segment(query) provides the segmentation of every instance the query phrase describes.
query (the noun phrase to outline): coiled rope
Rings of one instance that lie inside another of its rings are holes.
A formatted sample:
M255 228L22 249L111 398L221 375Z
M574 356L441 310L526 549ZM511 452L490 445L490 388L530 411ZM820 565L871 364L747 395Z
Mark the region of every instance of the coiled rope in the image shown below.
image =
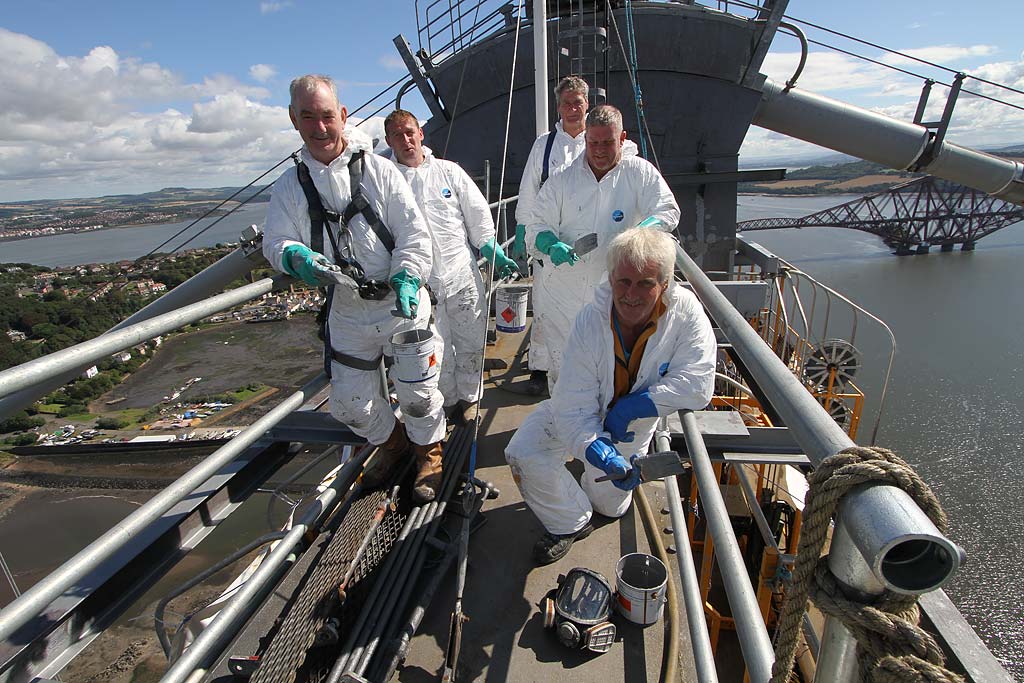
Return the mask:
M803 528L792 579L779 623L772 683L786 683L790 675L803 616L809 596L824 613L841 621L857 641L862 680L874 683L913 681L932 683L963 683L962 677L944 668L945 657L933 637L918 626L919 614L916 597L885 591L869 604L848 600L828 567L827 557L820 557L831 519L840 499L852 487L869 482L881 482L901 488L908 493L942 533L946 533L947 519L933 492L908 464L887 448L854 446L824 460L808 478L809 490L805 504Z

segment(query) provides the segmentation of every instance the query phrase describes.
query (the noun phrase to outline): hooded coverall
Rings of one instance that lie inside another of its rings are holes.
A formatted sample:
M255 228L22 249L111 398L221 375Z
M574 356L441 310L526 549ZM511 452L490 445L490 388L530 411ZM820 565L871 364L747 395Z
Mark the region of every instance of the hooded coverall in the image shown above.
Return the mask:
M660 222L655 229L670 231L676 227L680 213L672 193L662 176L652 164L636 156L625 156L598 181L585 156L581 155L564 171L550 178L541 189L530 213L525 240L535 256L535 299L534 324L542 324L544 346L548 357L548 382L550 390L558 379L563 351L572 323L580 309L589 302L596 287L605 280L607 244L618 234L652 216ZM544 231L551 231L563 242L571 246L578 237L597 232L598 247L573 264L553 265L548 257L536 251L535 242L537 234ZM535 353L531 339L531 355Z
M544 311L548 304L546 278L552 269L545 258L543 265L535 261L533 276L534 296L533 301L534 315L530 332L529 370L547 371L551 368L551 354L545 333L545 318ZM516 209L516 220L518 224L529 225L538 194L542 185L544 155L550 131L539 136L534 142L525 165L520 185ZM565 132L562 121L555 123L555 139L549 156L548 179L567 168L585 152L585 130L574 138ZM623 142L623 157L636 155L638 151L636 145L630 139ZM532 242L528 237L527 242L532 252Z
M444 359L440 371L440 388L446 408L459 402L476 403L480 396L480 376L484 339L484 283L469 245L478 249L495 237L494 223L486 200L474 181L457 163L436 158L428 147L423 146L424 160L418 167L404 166L392 153L391 158L408 182L431 231L433 250L433 270L428 283L438 302L434 309L435 323L444 347Z
M595 482L605 473L585 460L586 448L598 438L611 438L603 423L615 394L615 364L614 339L611 324L612 294L607 282L597 288L594 301L585 306L575 321L563 359L563 373L550 399L541 402L519 427L504 452L523 498L548 532L557 535L574 533L585 526L595 510L608 517L621 517L631 504L631 492L617 489L611 481ZM648 391L661 417L682 409L703 409L713 395L717 348L713 328L695 294L672 281L662 298L667 307L644 348L636 379L629 392ZM658 417L635 419L628 427L636 433L633 442L615 444L627 462L633 454L646 454ZM574 457L583 462L582 489L564 463Z
M366 278L384 282L403 269L424 283L430 275L432 260L429 231L406 182L390 162L372 154L372 142L355 128L345 130L346 146L344 152L327 166L317 161L303 148L301 154L326 210L342 213L351 200L349 161L354 152L364 150L364 173L360 184L364 196L393 236L396 248L390 254L360 213L350 221L352 256L362 266ZM352 289L337 286L327 320L331 345L335 351L368 362L393 353L391 338L395 333L429 327L431 307L426 291L420 288L416 318L411 320L391 316L396 306L394 292L379 301L361 299ZM384 444L393 431L396 419L375 371L355 368L332 361L330 410L334 417L374 445ZM286 170L274 185L264 230L263 253L274 267L283 272L282 251L293 243L310 244L310 224L306 200L294 167ZM393 382L411 442L425 446L442 441L446 429L437 373L431 378L417 383ZM325 255L331 262L335 260L329 237L324 234ZM330 229L338 231L338 224L328 224Z

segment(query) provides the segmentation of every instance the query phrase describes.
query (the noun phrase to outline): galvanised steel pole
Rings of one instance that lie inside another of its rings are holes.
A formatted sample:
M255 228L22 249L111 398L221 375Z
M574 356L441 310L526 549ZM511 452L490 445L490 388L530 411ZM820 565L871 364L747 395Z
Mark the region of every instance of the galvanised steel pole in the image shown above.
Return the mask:
M67 371L87 366L112 354L174 330L267 293L291 280L290 276L279 275L274 278L266 278L254 283L240 287L115 331L108 332L95 338L0 372L0 397L6 397L18 391L33 387Z
M195 302L222 291L231 282L247 274L265 260L255 246L243 245L113 327L110 331L114 331ZM19 391L0 399L0 420L8 417L15 412L33 404L39 397L52 391L72 380L83 372L92 363L85 363L44 381L28 389ZM247 243L253 245L258 244L258 239Z
M154 522L232 460L278 422L314 396L329 382L322 372L303 387L270 411L142 506L0 611L0 641L9 640L16 631L42 613L50 603L80 583L81 579L123 548Z
M675 475L663 478L666 489L667 504L669 509L682 590L697 678L700 683L718 683L717 671L707 626L705 611L688 536L686 524L682 509L680 494ZM672 450L668 431L658 431L655 435L657 450L662 452Z
M695 416L691 410L680 411L684 437L701 497L701 502L707 524L715 543L715 554L722 576L750 680L754 683L767 683L771 678L774 653L738 544L716 476Z
M940 533L905 491L887 485L869 484L854 489L843 498L838 507L836 529L830 552L830 568L854 593L877 594L879 585L908 594L919 594L939 587L953 575L963 560L963 550ZM757 384L812 463L817 466L825 459L855 444L808 391L681 247L677 247L676 264L748 369ZM819 662L817 677L821 680L844 682L854 680L857 670L852 657L838 656L834 667L825 670ZM822 662L832 661L830 652L852 651L852 638L843 626L833 625L831 633L838 634L822 642Z

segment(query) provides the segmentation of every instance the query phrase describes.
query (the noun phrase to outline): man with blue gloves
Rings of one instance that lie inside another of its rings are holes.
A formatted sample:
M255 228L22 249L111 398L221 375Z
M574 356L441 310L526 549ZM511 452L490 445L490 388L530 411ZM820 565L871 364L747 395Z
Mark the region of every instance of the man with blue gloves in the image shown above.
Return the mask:
M594 299L576 317L563 360L562 374L550 400L542 401L520 426L504 452L523 498L546 530L534 548L534 560L543 565L565 557L573 542L590 535L593 510L610 518L623 516L630 506L632 489L641 483L632 459L646 454L658 417L683 409L699 410L708 404L713 393L717 346L711 324L697 298L688 290L677 285L672 278L676 242L668 233L638 227L627 230L610 241L606 254L607 282L598 287ZM579 484L565 466L567 456L585 461ZM595 481L608 474L611 481Z
M422 503L434 499L441 481L442 441L446 427L437 375L417 383L393 382L405 422L397 421L377 373L383 356L393 354L391 339L395 333L428 328L431 312L429 297L421 286L431 273L432 253L429 230L404 179L391 163L373 154L371 140L354 128L346 128L347 110L339 104L335 83L327 76L309 75L295 79L290 85L290 118L305 144L300 154L301 161L276 180L266 219L262 252L274 267L312 285L329 287L330 296L324 333L326 365L331 371L331 415L379 448L363 478L368 486L382 482L388 471L415 454L417 469L413 497Z
M670 232L677 226L680 213L672 193L664 179L654 166L642 158L625 154L626 137L620 112L609 104L591 109L586 119L585 152L563 171L552 176L539 191L528 218L526 240L534 252L534 326L541 325L543 342L540 346L531 338L531 357L543 353L547 364L549 389L558 380L566 341L577 313L591 298L596 288L605 278L605 255L608 244L615 235L635 226ZM596 236L596 246L584 254L576 253L575 240L591 235Z
M405 110L396 110L388 115L384 123L386 141L391 150L391 159L408 182L430 229L433 249L433 269L428 284L438 300L434 312L436 326L444 347L444 358L440 370L440 387L446 411L454 409L461 420L468 422L476 420L485 334L485 308L484 283L469 246L477 248L493 264L497 278L508 277L519 271L515 262L505 256L500 245L496 244L494 224L486 199L468 174L456 163L435 157L430 149L422 145L423 133L415 116Z

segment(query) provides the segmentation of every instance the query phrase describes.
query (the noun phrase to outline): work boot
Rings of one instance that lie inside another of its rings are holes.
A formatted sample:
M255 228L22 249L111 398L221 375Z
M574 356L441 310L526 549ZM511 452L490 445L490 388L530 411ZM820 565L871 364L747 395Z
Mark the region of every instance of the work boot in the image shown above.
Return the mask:
M546 532L542 538L538 540L533 549L533 556L536 562L541 565L551 564L567 555L572 545L575 541L584 539L592 533L594 529L589 520L582 528L572 533L559 535Z
M368 489L377 488L386 482L393 473L396 468L406 461L410 454L410 443L403 423L396 420L393 430L386 442L378 446L375 454L368 468L364 469L362 477L363 486Z
M529 380L527 380L524 392L528 395L539 396L546 394L548 390L547 371L539 370L535 370L531 372Z
M414 501L418 503L427 503L434 500L439 490L442 479L442 447L440 442L425 445L413 444L413 449L416 455L417 472L412 495Z
M479 408L478 401L472 401L460 400L458 403L458 409L464 424L469 425L475 422L479 413Z

